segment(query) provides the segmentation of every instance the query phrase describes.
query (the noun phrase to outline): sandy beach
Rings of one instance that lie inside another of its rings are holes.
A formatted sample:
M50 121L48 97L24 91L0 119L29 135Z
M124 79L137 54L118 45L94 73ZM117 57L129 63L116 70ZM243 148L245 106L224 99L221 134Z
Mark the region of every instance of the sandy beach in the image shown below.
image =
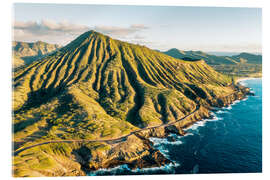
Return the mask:
M235 81L235 83L240 83L242 81L253 79L263 78L261 77L238 77Z

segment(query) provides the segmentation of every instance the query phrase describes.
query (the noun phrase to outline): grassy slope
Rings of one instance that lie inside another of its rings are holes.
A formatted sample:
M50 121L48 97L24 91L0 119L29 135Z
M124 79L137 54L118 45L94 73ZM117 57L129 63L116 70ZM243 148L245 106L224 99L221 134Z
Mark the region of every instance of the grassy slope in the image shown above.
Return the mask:
M35 60L39 58L60 48L60 46L55 44L51 44L40 41L34 42L35 43L21 42L13 41L12 47L13 51L13 67L16 68L26 64L29 64Z
M13 54L13 58L11 59L13 59L12 63L12 67L15 68L22 66L25 64L24 60L19 57L20 56L14 55Z
M212 55L199 51L181 51L177 49L171 49L163 53L176 58L181 59L185 58L196 59L203 59L205 60L207 64L211 65L216 71L233 76L261 76L262 68L262 57L261 55L257 55L246 53L242 53L238 55L232 56L218 56Z
M229 64L236 64L239 62L234 59L229 57L223 56L217 56L208 54L201 51L183 51L173 48L175 49L171 49L165 52L164 53L175 58L182 59L186 57L196 59L204 59L207 63L208 64L212 65Z
M96 32L91 31L83 34L68 45L53 54L22 69L17 70L14 74L13 81L14 88L13 93L13 104L14 116L13 120L14 130L14 143L25 146L50 140L65 139L107 139L119 137L141 128L155 126L177 120L193 111L198 103L207 104L214 98L231 94L234 90L229 86L231 78L218 73L202 60L193 62L176 59L143 46L135 45L115 40ZM43 145L24 152L15 157L15 173L19 176L32 174L41 158L45 158L43 168L55 167L57 163L51 162L50 157L54 153L52 145ZM32 157L33 161L29 164L25 155L34 151L40 151L43 146L49 151ZM62 153L69 152L66 148ZM29 166L34 162L33 168ZM28 164L28 168L23 164ZM40 173L44 171L36 170Z

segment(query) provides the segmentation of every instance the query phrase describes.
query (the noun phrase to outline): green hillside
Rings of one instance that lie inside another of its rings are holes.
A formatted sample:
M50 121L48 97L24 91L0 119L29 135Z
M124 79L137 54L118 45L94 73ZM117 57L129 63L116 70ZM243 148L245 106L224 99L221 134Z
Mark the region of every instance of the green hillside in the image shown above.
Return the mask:
M25 42L20 42L14 41L12 42L13 60L13 67L15 68L19 67L23 65L29 64L35 60L40 58L47 54L52 52L60 48L60 46L55 44L50 44L45 42L39 41L31 43Z
M164 53L175 58L181 59L185 58L198 59L203 59L205 60L207 64L212 65L229 64L237 64L238 62L234 59L229 57L223 56L217 56L208 54L201 51L182 51L174 48L164 52Z
M83 34L66 46L48 56L29 65L15 71L13 78L13 126L14 132L13 137L15 153L13 167L15 176L32 176L81 175L81 172L71 173L74 169L79 170L83 168L91 169L101 167L110 167L122 163L138 164L142 166L150 162L145 158L156 153L159 160L163 157L157 150L153 150L146 138L154 135L155 129L146 129L152 127L163 130L158 132L164 132L167 124L171 125L181 119L188 117L185 121L181 121L177 126L179 130L206 116L207 110L212 106L223 106L232 102L243 94L239 87L233 85L230 77L220 74L202 60L192 61L176 59L146 47L115 40L94 31L90 31ZM86 160L82 158L86 152L91 153L91 158ZM115 146L107 140L118 139ZM46 143L40 146L30 147L38 143ZM91 143L81 142L80 140L92 140ZM47 144L52 141L56 141L58 143ZM139 161L144 161L144 163L134 163Z
M232 58L239 62L239 63L243 62L241 63L252 64L262 64L262 57L261 55L257 55L248 53L240 53L239 55L235 55L230 58Z
M191 60L189 61L195 60L202 59L206 61L206 63L213 67L218 72L232 76L261 76L262 70L262 56L248 53L240 53L239 55L229 56L219 56L213 55L199 51L182 51L174 48L162 53L164 53L175 58L182 59Z

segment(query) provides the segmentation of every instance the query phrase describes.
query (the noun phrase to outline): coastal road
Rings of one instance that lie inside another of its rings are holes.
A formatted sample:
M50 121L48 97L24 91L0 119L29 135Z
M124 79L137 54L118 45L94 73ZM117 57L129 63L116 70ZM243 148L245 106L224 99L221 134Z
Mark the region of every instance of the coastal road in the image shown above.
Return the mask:
M46 144L55 143L64 143L81 142L104 142L110 144L112 144L122 142L126 140L129 136L133 135L142 131L153 129L161 127L166 127L176 123L185 119L189 117L195 113L200 109L200 105L196 105L196 108L188 115L175 121L167 123L168 124L163 124L156 126L152 127L148 127L144 128L134 131L127 135L122 136L114 139L110 139L92 140L83 139L77 140L53 140L40 143L36 144L16 150L13 153L13 155L17 155L21 152L28 149L38 146Z
M197 104L194 110L188 115L175 121L167 123L168 124L163 124L156 126L148 127L144 128L134 131L127 135L122 136L114 139L110 139L94 140L81 139L79 140L53 140L40 143L29 146L28 147L20 148L19 149L14 151L13 154L16 155L25 150L38 146L51 143L63 143L82 142L104 142L110 144L112 144L122 142L126 140L129 136L133 135L142 131L153 129L161 127L166 127L176 123L185 119L189 117L195 113L200 109L200 105L198 104ZM222 98L226 98L238 92L239 91L236 91L232 93Z

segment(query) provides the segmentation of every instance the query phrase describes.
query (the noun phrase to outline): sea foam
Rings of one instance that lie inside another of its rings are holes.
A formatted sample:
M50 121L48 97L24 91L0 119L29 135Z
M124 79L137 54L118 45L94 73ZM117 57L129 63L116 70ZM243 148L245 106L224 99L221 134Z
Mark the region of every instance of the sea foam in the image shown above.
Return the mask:
M141 168L143 169L138 168L134 170L130 170L133 172L138 173L156 172L154 171L162 170L168 172L173 172L175 167L179 167L180 165L181 164L177 163L173 162L175 163L170 163L166 165L158 167L146 168Z
M218 110L218 111L214 113L219 114L230 113L228 111Z
M101 169L91 172L88 174L89 176L104 175L113 175L125 173L133 173L137 174L150 173L161 170L169 173L173 173L175 168L180 166L180 164L175 162L173 162L163 166L157 167L144 168L130 169L127 164L120 165L116 167L112 168L105 169Z
M131 171L131 170L128 166L127 164L122 164L124 165L120 165L113 168L102 168L95 171L90 172L88 175L91 176L101 175L108 174L108 173L111 174L119 174L125 171Z
M152 138L154 137L150 138L150 142L151 141L155 144L153 145L162 144L167 144L174 145L178 145L183 143L181 140L177 139L174 140L176 141L170 141L166 138Z

